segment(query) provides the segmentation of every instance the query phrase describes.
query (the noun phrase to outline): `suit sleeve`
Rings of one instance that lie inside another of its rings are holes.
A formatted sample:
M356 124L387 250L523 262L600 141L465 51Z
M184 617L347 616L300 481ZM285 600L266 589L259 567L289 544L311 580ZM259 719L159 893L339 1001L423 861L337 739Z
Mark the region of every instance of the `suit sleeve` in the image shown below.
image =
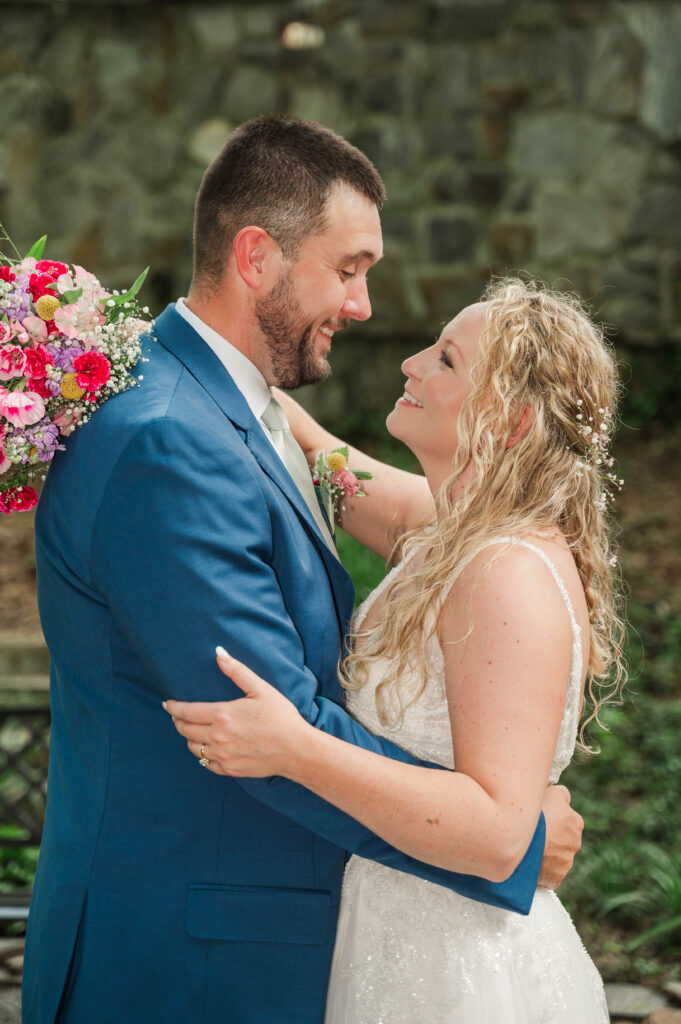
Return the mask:
M282 691L313 726L384 756L421 764L396 745L367 731L337 703L321 696L318 681L305 665L302 641L287 612L279 581L272 567L272 523L260 471L241 453L222 443L211 445L207 436L181 421L166 416L142 427L117 460L101 502L91 545L91 569L97 586L162 699L226 701L242 694L217 668L213 653L217 642ZM543 816L523 861L507 881L498 883L433 867L401 853L344 813L298 785L280 777L267 779L239 779L239 783L256 799L348 851L443 885L471 898L524 913L529 912L545 845Z

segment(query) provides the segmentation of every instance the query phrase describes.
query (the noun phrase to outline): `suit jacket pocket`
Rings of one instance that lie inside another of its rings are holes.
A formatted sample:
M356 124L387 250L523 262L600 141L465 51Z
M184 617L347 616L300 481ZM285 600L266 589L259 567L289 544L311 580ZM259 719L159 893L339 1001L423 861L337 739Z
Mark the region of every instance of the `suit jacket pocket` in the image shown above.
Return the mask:
M272 887L195 884L188 887L187 906L187 930L192 937L201 939L311 945L326 945L334 940L336 920L331 892L324 890L299 889Z

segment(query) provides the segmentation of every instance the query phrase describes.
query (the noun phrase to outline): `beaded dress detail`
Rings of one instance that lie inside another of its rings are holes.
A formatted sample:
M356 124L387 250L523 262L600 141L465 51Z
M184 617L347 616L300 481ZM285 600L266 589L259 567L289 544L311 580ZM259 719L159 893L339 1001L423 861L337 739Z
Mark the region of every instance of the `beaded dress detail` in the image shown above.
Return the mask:
M609 1018L601 979L555 892L538 888L528 917L476 902L435 884L354 855L347 864L324 1024L608 1024ZM360 691L347 693L347 706L352 715L375 734L387 736L417 757L454 768L454 756L444 681L444 659L436 636L430 640L428 682L419 699L407 707L399 732L389 731L378 719L374 694L383 673L379 662L371 666L369 681ZM577 735L583 666L581 634L565 584L544 550L521 538L501 537L476 550L465 563L491 544L521 545L535 552L545 563L565 601L573 632L571 667L566 699L550 779L555 783L572 758ZM355 626L360 627L373 604L403 570L405 561L391 571L356 612ZM448 585L463 571L463 564Z

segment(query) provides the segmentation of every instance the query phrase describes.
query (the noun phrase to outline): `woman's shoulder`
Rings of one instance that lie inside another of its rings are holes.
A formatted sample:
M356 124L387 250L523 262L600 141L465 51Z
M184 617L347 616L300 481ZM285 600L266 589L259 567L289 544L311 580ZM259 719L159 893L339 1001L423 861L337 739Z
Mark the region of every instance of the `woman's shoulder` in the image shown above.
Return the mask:
M567 607L572 625L588 626L588 616L582 585L572 553L564 538L558 532L509 535L492 538L474 551L454 580L443 603L444 620L457 620L473 611L477 622L493 623L525 620L532 623L534 628L550 628L555 623L565 622L565 611Z

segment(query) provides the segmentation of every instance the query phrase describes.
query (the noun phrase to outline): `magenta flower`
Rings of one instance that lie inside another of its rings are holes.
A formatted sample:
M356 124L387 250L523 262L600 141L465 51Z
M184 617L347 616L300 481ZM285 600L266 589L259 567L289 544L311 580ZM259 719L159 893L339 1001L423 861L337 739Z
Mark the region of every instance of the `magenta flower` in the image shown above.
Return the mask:
M45 406L42 398L34 392L29 391L25 392L17 391L9 392L4 388L0 387L0 413L9 423L20 427L34 424L45 416Z
M0 347L0 380L9 380L14 378L23 376L25 368L26 359L23 350L18 346L7 345Z

